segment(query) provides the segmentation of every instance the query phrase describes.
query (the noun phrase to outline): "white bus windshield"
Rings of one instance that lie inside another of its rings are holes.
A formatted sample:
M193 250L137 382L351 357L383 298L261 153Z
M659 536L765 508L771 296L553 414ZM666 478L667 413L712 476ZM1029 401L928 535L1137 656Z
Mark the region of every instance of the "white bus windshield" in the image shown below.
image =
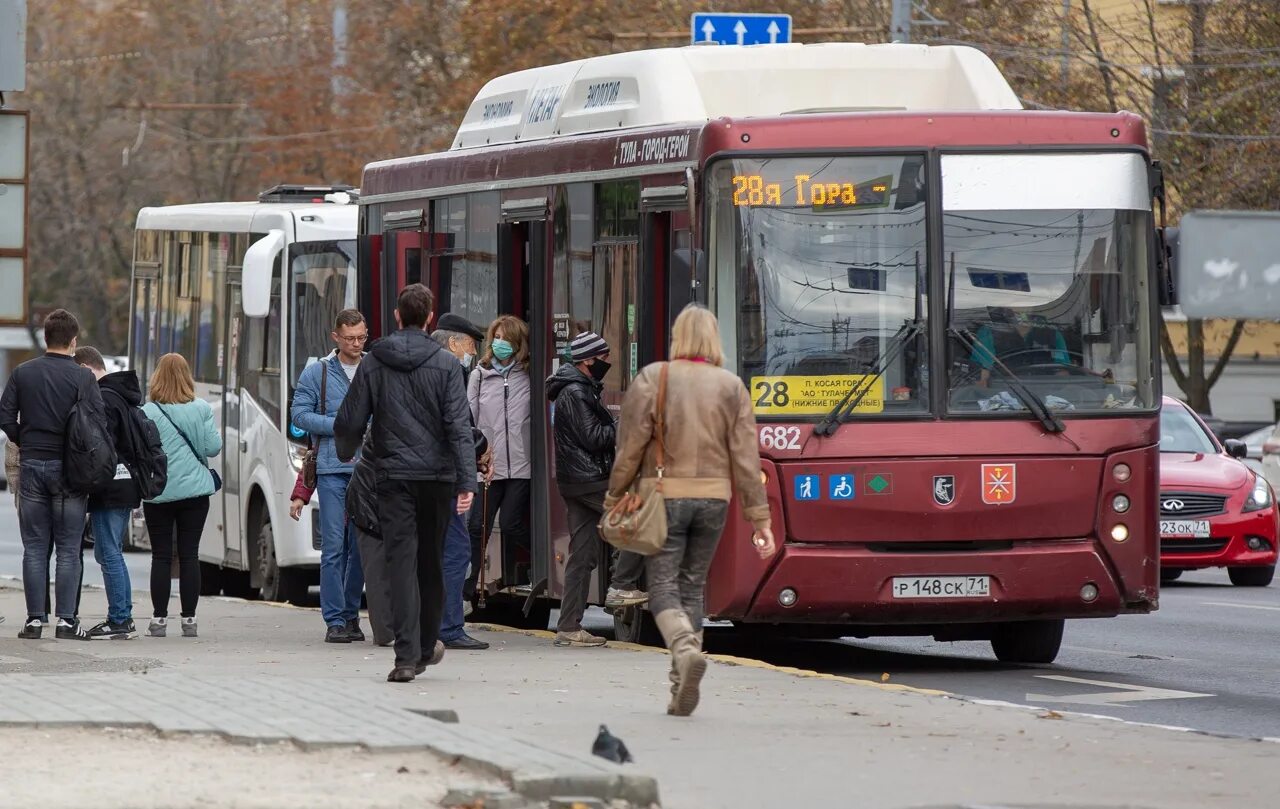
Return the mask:
M302 371L309 363L329 354L334 348L331 336L337 314L343 309L355 306L356 286L355 282L356 240L298 242L290 246L290 274L293 296L289 383L294 386Z

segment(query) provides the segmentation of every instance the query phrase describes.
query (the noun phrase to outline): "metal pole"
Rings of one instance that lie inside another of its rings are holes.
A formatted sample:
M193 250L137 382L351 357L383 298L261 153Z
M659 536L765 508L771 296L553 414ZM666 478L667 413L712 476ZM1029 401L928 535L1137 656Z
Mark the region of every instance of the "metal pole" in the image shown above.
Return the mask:
M332 26L333 46L331 86L335 109L337 113L346 88L346 80L345 73L347 62L348 21L346 0L334 0Z
M890 42L901 43L909 43L911 39L912 0L892 0L892 13L890 33Z
M1062 52L1060 68L1060 82L1064 89L1068 83L1070 44L1070 21L1072 0L1063 0L1062 11L1062 27L1061 36Z

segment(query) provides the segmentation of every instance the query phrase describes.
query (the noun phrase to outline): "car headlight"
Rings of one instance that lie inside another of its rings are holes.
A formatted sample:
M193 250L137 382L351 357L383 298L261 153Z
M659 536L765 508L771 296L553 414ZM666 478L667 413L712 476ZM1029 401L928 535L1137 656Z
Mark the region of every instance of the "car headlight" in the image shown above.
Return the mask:
M309 450L309 445L303 444L290 444L290 460L296 472L300 472L302 468L303 462Z
M1265 479L1255 475L1254 486L1247 499L1242 510L1246 512L1256 511L1272 507L1274 503L1274 495L1270 485Z

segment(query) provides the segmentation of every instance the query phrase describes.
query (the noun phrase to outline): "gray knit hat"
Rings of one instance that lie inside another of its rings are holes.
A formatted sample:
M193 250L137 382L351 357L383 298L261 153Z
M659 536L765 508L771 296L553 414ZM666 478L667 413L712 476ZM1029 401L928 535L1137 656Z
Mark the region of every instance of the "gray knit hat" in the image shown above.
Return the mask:
M580 334L571 340L570 349L571 361L575 364L611 353L609 347L602 337L594 332L588 331Z

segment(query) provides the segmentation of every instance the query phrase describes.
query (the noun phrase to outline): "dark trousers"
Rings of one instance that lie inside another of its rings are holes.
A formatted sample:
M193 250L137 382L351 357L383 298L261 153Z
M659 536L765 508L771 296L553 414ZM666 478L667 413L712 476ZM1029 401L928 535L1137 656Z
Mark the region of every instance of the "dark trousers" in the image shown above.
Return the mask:
M349 522L349 528L355 535L364 576L364 584L369 616L374 642L379 645L388 645L394 641L394 633L391 617L391 597L385 557L381 538L363 531Z
M456 487L452 484L430 481L384 480L377 484L378 517L389 580L396 666L412 666L432 654L438 637L444 602L444 593L442 549Z
M575 496L564 496L570 533L570 542L565 572L565 584L557 630L561 632L574 632L580 630L588 599L591 575L598 566L604 544L598 532L598 525L603 513L605 491ZM644 568L644 557L637 554L614 551L613 557L612 586L628 590L638 589L640 577Z
M154 617L167 617L171 588L172 564L175 546L179 562L180 604L182 617L195 617L201 586L198 552L201 537L210 506L210 496L204 496L165 503L144 503L144 515L152 548L152 564L150 576L151 595Z
M696 631L701 631L704 615L706 577L727 520L728 502L723 500L679 498L665 500L668 523L668 539L659 554L647 557L648 588L650 609L655 615L668 610L684 609Z
M77 615L83 566L81 546L84 532L87 498L67 491L62 481L62 461L22 460L20 474L19 525L23 548L23 581L28 618L41 617L48 612L48 584L51 548L56 548L55 589L57 617L74 624Z
M516 548L530 549L530 509L531 481L527 479L507 479L492 482L486 495L483 489L476 495L476 505L472 508L469 528L472 548L472 571L465 584L464 595L468 600L474 597L479 572L484 561L481 551L488 534L492 532L495 515L501 513L501 528L505 560L514 560L512 553ZM505 585L511 586L521 582L505 581L508 574L514 572L514 561L504 565L503 576ZM487 581L492 581L495 576L486 576Z

